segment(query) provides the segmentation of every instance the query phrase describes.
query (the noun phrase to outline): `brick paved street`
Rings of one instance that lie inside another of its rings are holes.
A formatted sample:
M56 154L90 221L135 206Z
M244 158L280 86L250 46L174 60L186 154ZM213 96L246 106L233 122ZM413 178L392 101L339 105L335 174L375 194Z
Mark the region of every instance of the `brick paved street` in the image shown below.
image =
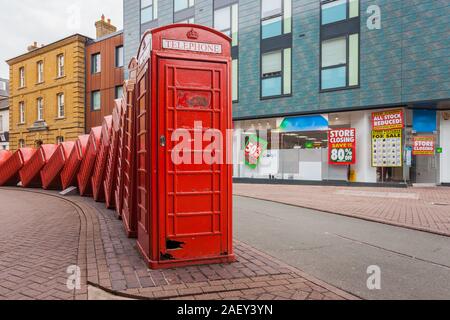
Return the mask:
M332 299L355 299L355 297L308 275L240 242L234 243L238 262L228 265L199 266L160 271L149 270L137 252L135 240L127 239L123 230L121 221L116 219L113 211L105 210L103 204L93 202L91 198L72 197L64 198L56 197L56 193L37 190L30 192L19 189L2 189L0 191L0 203L7 203L6 209L0 211L1 250L0 279L0 298L63 299L89 299L87 284L126 297L152 299L197 299L201 300L222 299L262 299L266 300L277 299L313 300ZM82 271L82 289L71 293L66 287L66 267L77 263Z
M244 196L273 201L322 211L356 217L373 221L395 225L450 236L450 188L446 187L426 188L410 188L406 189L390 188L364 188L316 186L270 185L248 184L234 184L234 195Z
M66 283L67 279L66 271L68 266L77 264L80 224L80 218L73 206L59 199L23 191L19 191L0 189L0 299L24 299L65 300L74 298L74 292L67 289Z

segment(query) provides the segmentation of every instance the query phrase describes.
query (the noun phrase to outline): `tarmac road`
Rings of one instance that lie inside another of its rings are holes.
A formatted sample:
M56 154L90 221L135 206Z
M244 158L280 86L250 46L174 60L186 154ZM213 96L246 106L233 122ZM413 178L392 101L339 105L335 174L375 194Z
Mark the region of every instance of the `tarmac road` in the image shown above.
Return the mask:
M450 299L450 238L388 225L265 201L241 197L234 197L234 226L236 238L257 248L328 283L365 299ZM381 289L368 290L367 281L370 276L367 271L370 266L379 266L381 273Z

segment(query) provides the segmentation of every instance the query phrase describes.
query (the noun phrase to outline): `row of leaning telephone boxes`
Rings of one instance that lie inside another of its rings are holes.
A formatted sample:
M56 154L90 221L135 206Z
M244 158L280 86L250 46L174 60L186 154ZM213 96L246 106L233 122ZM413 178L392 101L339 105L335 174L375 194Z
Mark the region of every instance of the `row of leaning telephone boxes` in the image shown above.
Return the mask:
M93 128L89 135L82 135L75 141L53 145L45 144L36 149L23 147L14 153L0 150L0 186L19 186L25 188L41 188L49 190L65 190L76 187L81 196L92 196L96 202L105 202L107 209L115 209L118 218L122 219L125 231L130 238L137 237L137 246L150 268L169 268L196 264L229 263L234 261L232 233L232 166L224 162L198 165L170 163L170 152L175 147L167 137L178 128L193 130L195 123L202 119L205 127L220 130L227 139L226 131L232 129L231 98L231 57L230 38L208 27L188 24L178 24L148 31L144 34L137 58L133 58L129 65L129 80L125 81L123 97L115 101L112 115L105 117L102 126Z

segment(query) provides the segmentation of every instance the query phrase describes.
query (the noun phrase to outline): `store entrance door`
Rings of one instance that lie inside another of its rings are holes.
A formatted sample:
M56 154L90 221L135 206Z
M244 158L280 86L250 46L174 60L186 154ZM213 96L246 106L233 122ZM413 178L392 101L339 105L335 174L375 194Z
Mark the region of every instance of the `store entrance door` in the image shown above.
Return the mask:
M435 156L415 156L415 184L437 184L437 161Z

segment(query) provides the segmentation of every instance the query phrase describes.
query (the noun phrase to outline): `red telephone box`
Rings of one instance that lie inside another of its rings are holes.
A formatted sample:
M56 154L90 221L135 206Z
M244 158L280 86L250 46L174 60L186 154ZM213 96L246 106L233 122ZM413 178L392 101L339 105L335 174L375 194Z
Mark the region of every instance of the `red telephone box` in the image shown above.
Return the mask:
M93 197L96 202L104 201L105 196L103 183L104 184L105 173L107 162L110 146L112 130L112 116L105 116L103 122L99 148L96 160L92 178L92 182Z
M12 152L8 150L0 150L0 166L5 162L12 156Z
M33 187L41 187L42 183L40 173L42 169L48 162L56 150L58 146L56 145L47 144L41 146L30 159L26 165L19 171L20 178L22 183L22 187L26 188Z
M117 179L118 152L119 142L119 133L121 125L121 108L122 110L121 100L117 99L119 100L115 100L115 107L113 108L112 119L112 127L111 142L106 167L104 187L105 200L107 209L111 209L114 208L115 204L114 190L115 190Z
M93 172L98 151L100 143L100 139L101 135L102 127L96 127L92 128L89 136L89 140L87 145L85 154L80 165L80 168L77 177L78 186L79 192L81 196L92 196L92 190L91 179Z
M217 150L223 161L208 163L203 159L193 164L185 161L179 164L172 159L179 142L173 135L181 129L192 137L200 130L200 140L213 130L222 134L223 146L227 145L229 137L227 133L232 127L231 68L231 55L230 38L220 32L204 26L187 24L176 24L148 31L144 34L137 59L139 67L136 87L137 131L136 135L138 231L138 247L151 268L168 268L197 264L226 263L235 261L232 243L232 166L227 164L228 150ZM199 143L192 142L189 150L191 159L197 154L203 155L212 139Z
M34 154L35 154L36 150L31 148L21 148L8 158L0 167L0 186L16 186L20 180L19 172L28 162Z
M126 100L127 106L125 115L124 132L122 173L123 185L123 201L121 215L125 229L129 238L137 238L137 210L136 199L137 195L136 182L136 119L135 89L136 79L137 61L133 58L129 65L130 75L130 79L126 85Z
M123 201L123 166L124 158L123 160L124 150L124 130L126 111L127 106L124 96L121 101L121 112L120 119L121 125L118 136L118 157L117 168L116 187L114 193L116 212L117 216L120 218L122 213ZM125 88L126 86L127 81L125 81Z
M41 175L42 185L43 189L54 189L58 190L62 188L61 173L64 167L66 162L75 146L75 142L69 141L71 142L64 142L59 145L57 149L44 167L41 171Z
M68 188L77 186L77 176L81 163L86 152L87 145L89 140L89 135L83 135L79 136L71 153L65 164L64 168L61 173L61 178L63 190Z

